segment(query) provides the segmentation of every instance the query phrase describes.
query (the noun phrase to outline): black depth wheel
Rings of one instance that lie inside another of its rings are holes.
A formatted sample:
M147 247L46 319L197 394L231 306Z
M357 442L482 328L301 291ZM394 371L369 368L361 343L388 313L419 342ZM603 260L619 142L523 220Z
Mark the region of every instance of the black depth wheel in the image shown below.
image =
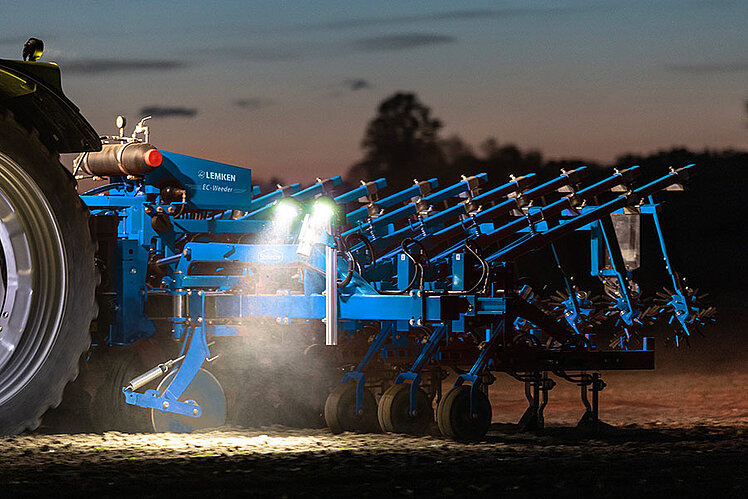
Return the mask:
M470 386L463 385L454 388L447 393L438 406L437 411L437 421L439 429L444 436L460 441L478 441L485 436L491 423L492 411L489 399L481 390L477 392L475 417L470 412Z
M226 398L220 383L214 375L201 367L194 379L179 398L180 401L193 400L199 404L201 409L200 417L192 417L163 411L155 409L150 409L153 431L158 432L188 433L201 429L214 428L224 425L226 420ZM176 375L177 371L173 371L164 377L158 387L160 392L167 388Z
M88 211L76 193L74 179L59 162L57 154L51 152L39 141L37 133L28 131L17 123L10 112L0 109L0 418L0 436L38 427L42 414L49 408L59 405L65 385L77 376L79 358L90 345L89 325L96 313L95 292L97 277L94 262L94 246L88 226Z
M324 409L325 420L330 430L336 434L347 431L363 433L374 433L379 431L377 419L377 405L374 397L370 390L364 388L362 414L356 414L355 405L356 381L350 381L336 386L327 398Z
M410 384L402 383L390 387L384 392L380 400L377 413L379 424L384 432L401 433L413 435L422 435L427 432L434 418L434 412L430 399L421 388L417 388L416 409L415 415L410 416Z

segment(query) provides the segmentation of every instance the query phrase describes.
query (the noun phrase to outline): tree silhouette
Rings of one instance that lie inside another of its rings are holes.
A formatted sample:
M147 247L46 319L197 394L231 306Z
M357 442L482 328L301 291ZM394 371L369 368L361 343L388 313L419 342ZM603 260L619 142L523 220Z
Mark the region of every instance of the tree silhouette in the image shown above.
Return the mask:
M422 180L437 177L443 187L457 181L461 175L472 175L483 172L496 181L507 181L510 175L520 175L532 172L539 172L545 165L541 153L534 150L524 151L512 143L501 144L494 138L488 138L478 148L480 153L476 154L473 148L456 135L443 140L438 136L443 123L432 115L430 108L422 103L415 94L398 92L387 98L379 105L377 114L368 124L362 144L364 158L353 166L349 172L348 181L354 183L361 179L369 180L385 177L392 191L405 187L415 179Z
M368 124L362 144L365 158L351 168L350 175L354 180L365 179L370 180L385 176L390 187L401 188L410 184L414 178L421 180L436 176L443 170L445 163L444 156L439 145L439 134L442 124L440 120L432 116L430 108L421 103L415 94L398 92L383 101L380 105L376 116Z

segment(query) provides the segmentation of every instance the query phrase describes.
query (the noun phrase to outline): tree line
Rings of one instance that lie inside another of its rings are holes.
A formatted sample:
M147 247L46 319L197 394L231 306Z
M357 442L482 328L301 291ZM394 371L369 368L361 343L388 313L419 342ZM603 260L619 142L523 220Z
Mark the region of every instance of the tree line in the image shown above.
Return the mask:
M457 181L461 173L487 172L492 179L508 179L509 174L520 175L532 171L536 172L546 166L541 153L535 150L523 151L513 144L501 145L495 138L488 138L475 149L456 135L443 139L440 133L444 123L434 116L430 108L421 102L415 93L398 92L386 99L379 105L376 116L368 123L362 143L364 157L352 166L348 173L348 181L355 182L362 179L370 180L382 177L386 178L391 191L411 185L414 179L422 180L435 177L444 185Z
M443 124L414 92L397 92L381 102L374 117L367 125L362 143L363 157L349 169L346 179L353 186L361 180L371 180L382 177L387 179L389 192L393 192L412 184L414 179L422 180L437 177L443 186L459 180L459 176L485 172L494 184L508 180L509 175L519 175L534 172L542 176L556 175L562 169L572 169L585 166L602 171L611 168L624 168L639 164L654 174L670 166L679 166L697 161L714 165L721 162L733 163L740 151L724 150L707 150L698 152L683 148L674 148L645 155L623 153L611 164L606 165L578 158L546 159L539 150L524 150L514 144L500 142L490 136L475 148L458 136L442 137Z

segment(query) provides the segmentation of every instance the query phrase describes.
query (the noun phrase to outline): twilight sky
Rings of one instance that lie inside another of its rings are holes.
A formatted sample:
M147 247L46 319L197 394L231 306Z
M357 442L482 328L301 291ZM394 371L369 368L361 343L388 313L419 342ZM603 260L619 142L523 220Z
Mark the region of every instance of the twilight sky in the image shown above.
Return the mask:
M61 1L0 3L0 58L20 58L22 45L29 36L39 36L47 45L43 60L61 64L65 91L101 134L115 133L114 116L124 114L134 126L143 110L153 112L151 141L161 148L251 167L259 177L279 176L287 181L311 181L314 177L342 174L361 156L360 143L367 121L374 116L378 102L398 90L415 91L445 124L444 137L456 133L474 145L491 136L524 148L538 148L548 157L578 157L606 161L623 152L647 152L680 144L693 148L748 147L744 102L748 96L748 2L708 0L614 1L365 1L233 1L225 0L168 2L135 0L125 2Z

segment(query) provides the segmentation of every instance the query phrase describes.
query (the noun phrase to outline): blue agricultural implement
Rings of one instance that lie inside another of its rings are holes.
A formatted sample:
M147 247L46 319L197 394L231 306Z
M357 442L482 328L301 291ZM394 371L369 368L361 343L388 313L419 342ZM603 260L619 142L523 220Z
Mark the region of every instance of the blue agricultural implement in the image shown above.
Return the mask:
M154 431L185 431L223 425L235 399L245 397L245 405L270 403L248 395L254 365L284 357L292 360L273 373L273 380L289 379L303 391L321 393L316 410L333 432L351 431L423 434L436 424L443 435L465 441L483 438L493 418L488 393L495 372L505 372L523 383L529 404L520 424L526 428L543 427L543 411L556 377L580 385L585 410L581 423L597 425L601 371L654 368L653 338L646 331L654 320L670 323L674 344L688 339L698 325L714 320L715 309L703 306L671 266L660 218L660 192L680 189L696 167L685 164L658 176L633 167L608 173L586 169L491 180L482 172L442 187L436 179L425 179L397 192L386 193L386 178L349 186L336 176L307 186L291 183L265 193L252 184L251 170L159 149L150 143L146 117L126 136L124 117L117 118L118 135L99 137L61 90L59 70L55 64L0 60L0 239L2 262L0 329L0 434L38 427L43 411L60 403L64 386L77 376L80 356L88 385L93 385L90 405L115 427L117 418L149 413ZM651 217L671 286L653 302L644 300L634 277L640 262L641 219ZM565 267L559 245L584 235L588 240L590 280L599 289L597 298ZM549 258L563 290L548 294L519 273L524 257ZM60 152L79 152L72 174L58 163ZM77 196L76 179L96 179L100 184ZM221 361L232 356L239 367L221 375ZM313 366L301 374L291 372L296 358ZM293 401L280 400L281 411L294 412ZM453 385L443 394L442 386L452 370Z

